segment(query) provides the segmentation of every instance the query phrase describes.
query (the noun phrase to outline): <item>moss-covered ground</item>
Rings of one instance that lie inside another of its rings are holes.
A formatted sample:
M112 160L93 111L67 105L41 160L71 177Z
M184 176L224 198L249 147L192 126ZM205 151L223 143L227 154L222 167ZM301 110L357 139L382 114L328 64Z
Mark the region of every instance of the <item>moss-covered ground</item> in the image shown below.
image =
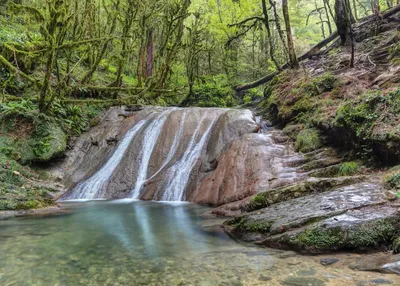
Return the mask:
M14 210L40 208L53 204L51 189L36 186L35 181L45 180L46 176L43 172L37 171L32 167L39 163L43 164L64 155L68 145L68 141L71 136L77 136L98 122L98 116L105 106L101 104L64 104L58 101L54 104L49 114L39 114L36 103L26 100L0 104L0 210Z

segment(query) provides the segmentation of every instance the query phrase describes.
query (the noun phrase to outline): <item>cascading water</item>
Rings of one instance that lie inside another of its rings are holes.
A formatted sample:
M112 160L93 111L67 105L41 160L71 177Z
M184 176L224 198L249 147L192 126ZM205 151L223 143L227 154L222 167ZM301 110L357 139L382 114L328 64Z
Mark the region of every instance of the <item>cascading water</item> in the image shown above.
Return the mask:
M115 151L105 164L93 175L88 179L78 184L71 195L67 199L96 199L99 193L107 184L114 171L118 165L121 161L129 145L144 125L145 125L146 121L142 120L133 127L124 137L120 143Z
M158 171L156 172L148 179L145 181L148 181L152 179L156 176L161 172L163 171L166 166L170 163L174 156L177 150L179 144L179 140L181 139L183 131L183 127L185 122L186 115L186 111L184 111L182 115L181 121L178 130L179 131L175 134L173 143L172 144L169 152L166 159L165 160L164 164L160 167Z
M191 171L194 165L199 158L203 149L210 132L215 122L216 118L213 118L207 129L202 136L199 142L197 144L195 141L198 136L200 129L201 125L208 114L205 114L201 120L192 137L188 147L182 158L175 164L171 167L171 171L172 175L170 177L163 196L163 200L168 201L184 201L184 196L185 190Z
M141 190L147 178L147 173L149 165L150 159L157 141L157 139L168 117L172 110L168 110L161 113L149 126L146 130L144 134L143 148L141 151L141 157L140 164L138 169L138 173L135 186L130 195L130 198L139 199Z
M137 199L141 198L170 201L185 201L185 191L192 174L196 175L198 168L194 169L202 156L215 123L226 110L222 109L202 109L198 108L188 109L170 108L162 109L158 108L149 113L139 113L137 122L123 138L112 155L100 169L88 179L78 184L64 199L91 199L128 198ZM116 195L109 190L119 188Z

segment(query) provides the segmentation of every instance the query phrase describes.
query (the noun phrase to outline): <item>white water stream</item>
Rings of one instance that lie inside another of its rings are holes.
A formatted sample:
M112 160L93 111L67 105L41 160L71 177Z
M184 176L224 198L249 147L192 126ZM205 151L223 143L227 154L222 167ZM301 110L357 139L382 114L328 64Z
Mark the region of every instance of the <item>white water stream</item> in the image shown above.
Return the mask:
M68 196L67 200L82 199L90 200L106 198L105 194L110 181L119 166L122 160L126 160L128 152L134 152L137 157L137 163L133 170L134 174L130 177L125 176L122 180L127 181L127 185L132 184L132 189L127 192L126 198L135 199L140 199L145 190L146 183L160 174L165 179L165 183L162 187L162 193L158 198L164 201L184 201L186 187L194 168L201 157L215 123L223 112L203 111L196 115L191 114L191 122L195 128L187 126L186 117L189 117L188 110L170 108L159 111L149 119L142 119L132 127L120 142L112 155L100 169L85 181L79 183ZM159 140L166 140L161 135L166 127L166 123L169 117L175 112L174 116L178 116L178 120L170 136L171 140L167 143ZM167 152L160 155L165 157L159 165L152 166L152 158L157 143L162 145ZM155 167L157 171L149 175L150 167ZM160 189L154 195L154 200L158 196Z

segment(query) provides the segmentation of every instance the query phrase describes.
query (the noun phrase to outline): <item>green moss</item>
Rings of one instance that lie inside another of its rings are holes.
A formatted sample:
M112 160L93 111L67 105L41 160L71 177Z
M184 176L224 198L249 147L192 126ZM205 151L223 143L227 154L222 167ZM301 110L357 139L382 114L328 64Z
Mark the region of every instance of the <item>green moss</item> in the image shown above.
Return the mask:
M350 176L359 173L360 169L360 168L357 162L345 162L340 165L338 172L338 176Z
M343 242L344 238L343 234L340 228L323 229L319 229L315 228L316 229L309 229L290 239L291 244L304 249L310 248L318 250L330 250L340 246Z
M245 217L238 217L226 222L225 224L234 228L238 231L245 232L253 232L268 233L270 229L273 222L261 220L263 221L260 221L252 220Z
M300 249L315 252L322 252L343 249L361 249L365 247L375 247L386 244L391 243L398 233L397 227L399 223L394 219L380 219L364 224L351 226L348 228L344 228L343 226L330 228L326 229L318 227L306 230L295 236L288 239L288 243Z
M305 128L303 124L288 124L283 130L284 133L288 136L293 139L297 139L296 138L300 131L304 129Z
M297 150L301 152L306 153L313 151L321 147L321 142L320 140L318 131L314 129L307 129L300 131L296 139L296 143L295 145Z
M30 139L30 145L32 148L34 156L31 160L45 162L57 157L64 153L67 147L67 136L58 124L53 122L46 122L41 126L42 130L37 134Z
M249 204L249 208L253 210L258 209L259 209L266 206L267 205L267 201L266 198L267 194L265 193L260 193L253 197Z
M229 226L236 226L241 224L245 222L245 217L236 217L236 218L229 220L224 223L225 224Z
M242 231L243 230L251 232L268 233L270 230L272 223L270 222L249 222L245 224L244 224L239 227Z
M320 76L313 78L310 80L302 84L301 88L301 92L304 94L311 96L317 96L325 92L330 91L337 87L338 81L338 79L329 72L326 73Z
M11 210L24 210L38 208L46 207L54 204L53 200L47 195L49 191L44 188L40 188L31 186L21 186L15 185L0 181L0 211Z
M378 91L366 93L354 100L345 103L339 106L335 120L336 124L351 129L359 139L372 139L373 136L382 131L378 129L375 130L381 120L389 120L391 117L382 116L382 112L389 114L400 114L400 89L385 95ZM385 130L388 136L390 134L395 135L397 130L395 126L394 129ZM389 121L386 125L392 124Z
M364 224L357 228L353 230L348 231L347 236L347 243L351 246L355 248L366 246L376 246L380 245L384 243L391 242L393 238L397 231L395 226L393 222L388 219L380 219L367 224Z

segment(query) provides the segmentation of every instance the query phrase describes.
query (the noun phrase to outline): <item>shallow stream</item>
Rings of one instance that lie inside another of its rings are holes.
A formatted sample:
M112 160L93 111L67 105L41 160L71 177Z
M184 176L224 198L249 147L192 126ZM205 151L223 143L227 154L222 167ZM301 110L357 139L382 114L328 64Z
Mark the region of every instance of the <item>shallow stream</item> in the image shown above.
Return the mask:
M216 227L219 222L201 215L209 209L191 204L171 204L133 201L96 201L81 203L63 203L71 211L61 215L19 218L0 221L0 285L143 285L309 285L313 286L326 285L400 285L400 278L395 275L355 271L351 270L348 266L361 255L336 254L329 256L301 256L293 252L259 248L242 245L232 240ZM340 259L336 264L329 266L321 266L320 258L333 257Z

